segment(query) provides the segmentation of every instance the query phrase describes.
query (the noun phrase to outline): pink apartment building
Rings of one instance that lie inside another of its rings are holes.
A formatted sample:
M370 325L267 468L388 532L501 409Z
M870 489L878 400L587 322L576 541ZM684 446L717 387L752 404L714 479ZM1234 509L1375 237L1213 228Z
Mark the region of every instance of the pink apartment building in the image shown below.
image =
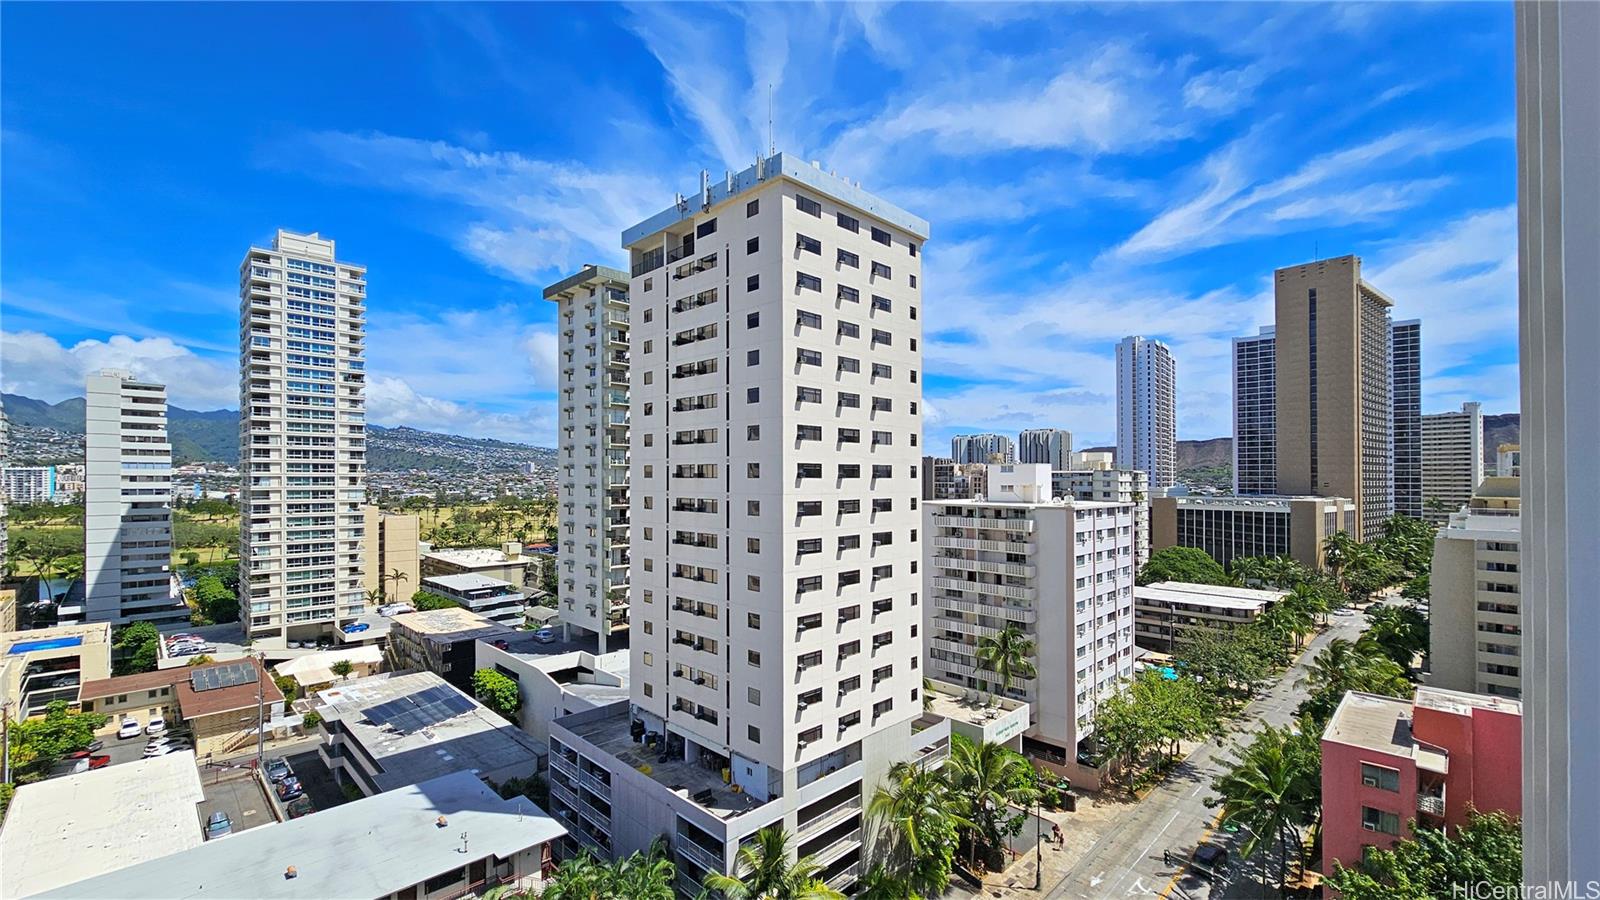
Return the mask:
M1411 833L1410 820L1426 825L1455 827L1465 822L1468 808L1521 815L1521 703L1512 699L1419 686L1411 701L1351 691L1343 698L1322 736L1323 872L1331 873L1336 860L1348 867L1358 864L1367 845L1385 848Z

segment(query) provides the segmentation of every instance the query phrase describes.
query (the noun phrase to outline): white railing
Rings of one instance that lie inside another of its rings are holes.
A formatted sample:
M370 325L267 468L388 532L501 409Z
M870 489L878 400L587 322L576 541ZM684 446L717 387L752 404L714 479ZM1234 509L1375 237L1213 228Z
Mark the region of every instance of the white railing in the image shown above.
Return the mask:
M1030 555L1035 552L1035 547L1031 543L961 538L941 535L935 535L933 540L935 548L944 548L1000 552Z
M949 578L935 577L930 580L935 588L947 590L1032 601L1037 598L1037 589L1033 587L1006 585Z

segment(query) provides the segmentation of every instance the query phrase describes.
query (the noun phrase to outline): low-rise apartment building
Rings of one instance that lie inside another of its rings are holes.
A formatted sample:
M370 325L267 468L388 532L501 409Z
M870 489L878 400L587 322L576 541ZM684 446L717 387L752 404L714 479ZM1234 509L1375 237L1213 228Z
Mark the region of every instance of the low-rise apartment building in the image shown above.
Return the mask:
M533 633L522 632L515 636L494 642L481 640L476 642L476 667L492 669L516 682L521 702L517 724L541 747L548 747L549 723L560 717L626 700L629 695L629 652L626 647L601 654L580 650L549 653L550 644L540 643Z
M510 627L520 626L525 620L526 598L519 585L480 574L473 573L424 577L422 589L451 599L475 613L494 622Z
M84 683L81 688L82 710L110 716L100 735L114 735L122 718L132 718L143 726L158 714L170 725L181 724L192 728L195 751L201 758L220 756L254 745L258 729L274 730L298 725L299 719L286 716L284 697L271 676L255 657L242 660L163 669Z
M1163 653L1171 653L1185 641L1187 635L1197 630L1217 632L1229 630L1252 623L1284 595L1278 591L1173 582L1160 582L1134 588L1135 643L1142 648Z
M402 614L390 619L388 648L390 668L394 670L421 670L434 673L464 691L471 691L471 678L476 662L475 641L480 640L508 640L519 632L463 607L455 607Z
M991 465L988 493L984 499L935 502L924 506L924 561L929 599L924 606L925 676L960 687L999 694L1030 704L1032 722L1022 742L1024 753L1084 784L1098 777L1077 767L1080 745L1092 734L1094 709L1133 669L1134 504L1052 498L1051 472L1047 465ZM1008 691L977 659L980 642L1012 626L1034 642L1036 677L1016 681Z
M196 840L190 847L50 890L48 897L160 900L173 897L229 899L249 896L263 900L320 900L358 897L385 900L435 900L480 896L497 887L509 887L519 895L536 895L543 886L550 843L560 838L566 828L524 798L502 799L470 771L456 771L292 820L250 828L217 840Z
M376 504L363 507L367 551L364 561L364 588L370 594L376 590L396 602L408 600L420 584L420 518L414 514L385 513Z
M367 796L406 787L462 770L497 785L511 778L526 778L536 772L543 750L513 724L430 671L392 675L380 675L344 682L316 694L321 717L319 755L341 784L351 783Z
M531 560L523 552L523 546L516 542L508 542L497 548L426 549L421 552L419 564L422 578L463 574L476 574L521 586L527 584L527 573Z
M1322 546L1325 538L1341 530L1354 535L1359 524L1356 504L1345 498L1294 496L1255 496L1221 497L1181 496L1155 498L1151 505L1151 553L1175 546L1201 549L1226 568L1235 558L1287 556L1316 571L1322 568Z
M1521 815L1521 703L1514 700L1420 686L1411 700L1356 692L1347 693L1322 734L1322 817L1323 873L1330 874L1336 861L1348 867L1357 865L1367 847L1387 848L1412 834L1411 821L1435 827L1458 827L1466 821L1470 810Z
M1522 686L1522 632L1520 478L1494 477L1483 480L1467 505L1449 516L1445 526L1436 532L1430 577L1429 684L1446 689L1520 698Z

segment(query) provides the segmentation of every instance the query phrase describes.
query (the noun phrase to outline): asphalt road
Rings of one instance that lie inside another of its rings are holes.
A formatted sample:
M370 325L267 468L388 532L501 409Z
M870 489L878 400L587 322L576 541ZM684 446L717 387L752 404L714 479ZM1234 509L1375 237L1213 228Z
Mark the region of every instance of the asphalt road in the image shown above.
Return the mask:
M1231 754L1227 748L1235 739L1258 728L1260 722L1279 726L1291 721L1306 692L1294 686L1317 651L1336 638L1355 640L1367 625L1364 613L1346 611L1331 616L1329 628L1312 640L1307 651L1262 694L1248 705L1233 735L1204 743L1179 764L1163 783L1130 811L1124 820L1101 837L1074 869L1048 891L1047 897L1089 900L1116 897L1162 897L1198 900L1263 897L1272 894L1259 883L1260 852L1250 861L1240 861L1236 846L1240 835L1216 835L1211 829L1220 812L1203 806L1213 777L1220 773ZM1216 891L1196 873L1179 868L1203 840L1227 846L1235 875L1226 889ZM1164 850L1171 855L1170 863L1163 858Z

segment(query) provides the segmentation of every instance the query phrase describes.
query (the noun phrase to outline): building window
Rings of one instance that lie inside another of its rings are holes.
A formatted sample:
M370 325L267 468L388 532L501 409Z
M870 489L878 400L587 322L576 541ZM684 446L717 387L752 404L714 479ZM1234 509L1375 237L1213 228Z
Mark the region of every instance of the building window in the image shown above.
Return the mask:
M797 273L796 278L796 288L803 290L820 291L822 286L821 279L816 276L803 273Z
M908 243L909 254L914 257L918 255L918 245L915 243Z
M747 218L757 215L759 211L759 199L755 199L748 202L746 206L746 210Z
M838 405L842 408L860 408L860 395L848 392L841 392L838 396Z
M752 462L747 464L747 478L760 478L760 464L758 463Z
M759 706L761 703L761 695L759 689L752 687L747 687L747 701L750 705Z
M820 255L822 247L820 241L805 235L796 234L796 249L802 252L806 252Z
M859 268L859 255L842 249L837 250L837 260L838 264L854 268Z
M644 279L643 286L643 290L647 292L651 290L653 286L653 279L649 277Z
M747 665L758 668L761 666L761 655L759 651L753 650L747 650Z
M647 682L643 687L644 697L653 697L653 685Z
M889 298L877 295L872 295L871 300L871 309L888 312L892 311L892 305Z
M747 403L755 404L759 402L759 388L753 387L747 389Z
M747 441L756 441L760 439L760 425L747 425Z
M840 322L838 325L838 334L840 337L859 338L859 327L855 324L847 322Z
M760 732L759 728L753 725L747 725L747 738L753 743L760 743Z
M914 274L909 274L909 286L914 290L917 286L917 276Z
M747 500L747 516L760 516L760 500Z
M797 311L797 325L801 327L821 328L822 324L822 319L820 315L811 312L803 311Z
M747 315L747 329L753 329L759 326L760 318L759 312L752 312Z
M820 203L813 199L800 195L796 195L796 201L799 211L820 218L822 209Z
M699 224L696 229L696 238L702 238L711 235L717 231L717 219L713 218Z
M747 613L747 627L754 630L759 630L761 627L761 615L758 613Z
M882 263L874 262L871 265L871 273L873 277L887 279L892 278L892 271L890 267Z
M838 289L838 300L859 303L859 290L841 284Z
M872 226L871 231L871 240L889 247L892 242L889 232Z
M816 403L820 404L822 401L822 392L820 388L802 387L797 387L796 403Z
M759 288L759 275L754 274L747 277L747 292L756 292Z
M1363 829L1390 835L1398 835L1400 831L1400 825L1399 816L1394 813L1363 806L1362 811L1362 825Z
M875 347L879 345L892 345L892 337L890 333L877 329L872 329L871 338L871 345Z
M838 360L838 369L842 372L860 373L860 364L858 359L842 356Z
M853 217L841 212L837 212L837 222L839 226L853 233L859 233L859 221Z
M761 583L760 576L754 575L747 575L747 590L753 592L759 592L761 588Z
M822 366L822 354L818 351L803 349L797 349L797 362L802 365L818 366Z
M746 250L747 248L747 254L753 254L759 250L759 237L752 237L747 240Z
M1394 769L1363 763L1361 767L1361 779L1364 786L1373 787L1392 792L1399 792L1399 772Z
M841 443L860 443L860 430L855 428L840 428L838 431L838 441Z
M752 349L747 351L747 366L754 366L759 364L759 349Z

